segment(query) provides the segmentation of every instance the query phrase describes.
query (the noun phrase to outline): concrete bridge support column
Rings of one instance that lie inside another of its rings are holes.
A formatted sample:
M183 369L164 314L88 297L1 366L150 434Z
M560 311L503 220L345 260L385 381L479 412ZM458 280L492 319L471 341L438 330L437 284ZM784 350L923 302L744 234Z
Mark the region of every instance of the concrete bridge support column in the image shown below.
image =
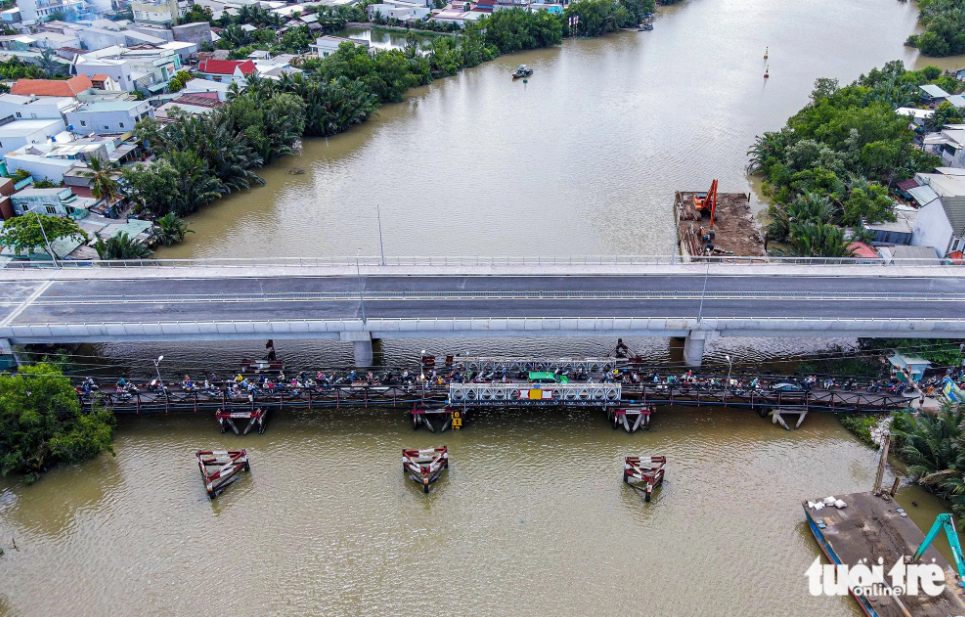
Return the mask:
M371 332L344 332L340 333L340 340L353 342L354 350L354 359L356 367L368 367L373 365L374 358L373 345L373 341Z
M697 367L701 366L703 353L706 341L711 338L714 333L713 331L691 330L686 338L684 345L684 360L687 366Z

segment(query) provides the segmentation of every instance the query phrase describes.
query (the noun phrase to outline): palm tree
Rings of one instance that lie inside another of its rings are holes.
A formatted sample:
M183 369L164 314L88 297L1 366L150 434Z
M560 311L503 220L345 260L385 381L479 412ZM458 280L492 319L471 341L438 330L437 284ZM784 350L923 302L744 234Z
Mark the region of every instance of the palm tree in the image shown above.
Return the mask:
M82 176L92 179L91 186L91 194L98 199L105 199L109 207L120 194L120 186L118 181L114 177L118 172L119 167L116 163L110 162L106 164L102 163L100 158L95 156L91 158L88 164L90 171L80 172Z
M936 415L921 413L915 416L903 414L896 418L892 431L899 444L898 452L904 461L909 464L909 472L919 483L935 488L954 478L953 487L962 486L961 476L965 469L965 449L963 441L962 424L965 419L965 412L961 405L946 403Z
M123 232L109 238L106 242L100 237L94 245L100 259L142 259L151 256L151 250L146 246L135 239L129 237L126 233Z
M54 52L50 49L44 49L41 53L37 60L39 68L45 73L50 74L57 74L61 72L61 65L56 62Z
M790 227L789 241L796 255L816 257L849 257L854 254L849 247L851 242L845 238L843 230L829 223L805 223L791 222Z
M193 230L188 229L189 224L172 212L169 213L155 221L157 228L155 235L164 246L168 246L183 241L187 233L194 233Z
M828 197L814 192L810 192L804 195L797 196L789 205L772 205L769 211L770 221L768 225L768 234L770 239L781 243L790 237L793 224L804 225L829 222L834 218L835 210Z

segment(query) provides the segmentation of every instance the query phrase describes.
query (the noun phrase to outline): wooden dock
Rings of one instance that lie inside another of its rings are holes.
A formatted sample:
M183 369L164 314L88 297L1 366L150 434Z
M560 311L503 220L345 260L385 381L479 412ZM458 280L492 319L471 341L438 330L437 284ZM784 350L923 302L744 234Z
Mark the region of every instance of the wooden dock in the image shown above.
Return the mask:
M908 517L902 514L900 506L886 494L881 497L869 492L838 496L846 507L839 509L833 506L817 510L803 503L809 526L826 558L832 563L854 566L866 560L868 566L878 563L879 558L883 559L885 580L890 581L889 573L894 564L912 557L924 539L924 534ZM916 594L909 593L893 596L882 594L864 595L851 590L852 595L866 615L873 617L944 617L948 615L965 615L965 596L956 572L934 547L929 547L921 560L922 564L938 563L945 575L945 587L939 596L930 596L919 588Z

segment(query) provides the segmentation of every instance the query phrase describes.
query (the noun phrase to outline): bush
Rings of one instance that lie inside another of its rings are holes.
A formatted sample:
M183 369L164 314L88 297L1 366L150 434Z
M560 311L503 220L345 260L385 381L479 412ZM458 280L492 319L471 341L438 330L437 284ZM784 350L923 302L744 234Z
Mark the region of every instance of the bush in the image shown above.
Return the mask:
M79 400L69 380L56 366L41 363L36 365L22 367L16 375L0 374L0 470L4 476L11 471L25 474L32 480L54 462L75 463L93 458L103 451L114 453L112 442L114 418L110 411L99 409L87 414L81 410Z
M873 447L877 447L877 444L872 437L871 430L877 426L878 420L874 414L856 414L858 413L846 414L842 413L838 415L839 421L846 429L857 437L864 443Z

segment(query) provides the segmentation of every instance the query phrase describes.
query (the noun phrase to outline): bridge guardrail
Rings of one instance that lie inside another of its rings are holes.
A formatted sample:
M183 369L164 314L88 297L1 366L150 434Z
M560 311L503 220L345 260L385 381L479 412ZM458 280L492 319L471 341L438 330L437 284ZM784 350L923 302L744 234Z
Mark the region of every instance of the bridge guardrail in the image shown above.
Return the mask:
M543 266L593 266L680 265L685 263L681 258L661 255L647 256L620 255L604 256L403 256L382 258L378 256L286 257L251 258L218 258L103 260L59 260L58 266L69 269L96 268L203 268L258 267L309 267L384 266L388 267L411 266L493 267L506 266L538 267ZM950 260L922 258L873 259L861 258L712 256L695 258L689 263L774 265L851 266L881 267L886 266L953 267L965 264L956 264ZM12 261L6 267L12 269L53 269L57 267L51 262L29 261Z
M450 400L452 404L472 403L476 404L536 401L542 402L587 403L615 403L620 402L622 387L619 382L609 383L541 384L517 383L451 383L449 389ZM543 395L538 397L532 396L533 392Z
M704 299L709 300L875 301L927 301L965 302L965 294L940 292L858 291L835 291L831 292L786 290L748 291L690 291L666 290L618 291L554 290L532 291L521 290L433 291L367 291L362 295L365 301L502 300L670 300L691 301ZM41 297L32 301L33 305L141 303L265 302L288 301L294 302L329 301L355 302L361 297L359 291L340 291L336 292L269 292L245 294L155 294L147 295L125 294L81 295L76 296L64 295ZM27 298L8 297L2 301L11 302L22 301Z

